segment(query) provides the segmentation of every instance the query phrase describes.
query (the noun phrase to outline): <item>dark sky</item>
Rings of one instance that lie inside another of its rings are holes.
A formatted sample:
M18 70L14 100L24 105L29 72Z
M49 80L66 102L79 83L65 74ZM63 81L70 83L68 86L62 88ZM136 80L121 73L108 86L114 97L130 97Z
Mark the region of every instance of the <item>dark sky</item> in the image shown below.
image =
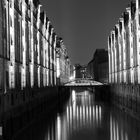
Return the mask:
M78 63L83 64L87 64L92 58L95 50L99 48L106 48L107 50L107 38L110 32L113 28L114 26L117 22L122 13L128 5L129 3L130 5L130 0L40 0L43 7L42 7L46 12L51 22L54 27L57 34L63 38L65 44L69 54L72 64Z

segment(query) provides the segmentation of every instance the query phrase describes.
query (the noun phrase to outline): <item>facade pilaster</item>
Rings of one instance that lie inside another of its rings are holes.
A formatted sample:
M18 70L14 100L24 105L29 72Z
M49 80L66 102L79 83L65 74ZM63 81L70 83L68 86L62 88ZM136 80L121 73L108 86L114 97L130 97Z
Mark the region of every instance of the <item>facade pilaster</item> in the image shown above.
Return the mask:
M38 87L40 87L40 34L39 30L40 26L40 13L41 5L38 5L37 19L37 50L38 54L37 58L38 68L37 67L38 79L37 77L38 81Z
M111 77L112 72L111 69L112 71L111 66L111 40L109 35L108 40L108 51L109 65L109 83L113 82L112 81L112 75Z
M114 47L114 65L115 79L115 83L117 83L117 54L116 41L116 36L115 31L113 31L114 39L113 45Z
M115 81L115 75L114 62L115 61L114 58L114 42L113 44L114 40L113 31L111 31L111 46L112 60L112 77L111 75L112 79L112 83L116 82Z
M14 36L15 38L14 31L14 0L10 0L9 5L9 12L10 26L9 24L10 28L10 58L9 73L9 84L10 88L15 88L15 41Z
M140 19L139 20L140 16L139 18L140 14L140 1L138 0L136 0L136 35L137 39L136 37L137 43L137 60L138 64L137 68L138 76L138 84L140 84L140 21L139 23Z
M133 45L133 36L132 27L131 14L131 10L132 9L128 8L126 9L129 16L129 20L128 24L129 32L130 38L129 36L130 44L130 71L131 83L134 83L134 68L133 70L134 64L134 60L133 47L134 43Z
M45 39L46 31L46 13L44 13L44 18L43 31L43 85L45 88L46 84L46 75L45 77L46 71L46 67L45 69L46 66L46 61L45 63L46 58L45 57L46 53L45 55L46 47L46 37Z
M25 19L26 9L25 0L22 0L22 19L21 17L22 21L22 47L23 53L22 51L23 55L23 58L22 69L21 73L22 71L21 78L21 88L24 89L22 88L26 87L26 42L25 38L26 34L26 31L25 26L26 28Z
M46 44L47 42L46 47L46 52L47 50L46 54L47 56L46 55L47 59L46 57L47 61L46 64L47 62L47 86L49 86L49 40L48 42L49 36L49 31L50 21L47 21L46 25L47 24L46 37L47 41Z
M122 44L121 42L122 48L122 55L123 53L122 59L123 65L122 69L123 77L123 81L121 82L126 83L126 48L125 37L125 33L124 22L124 18L120 18L120 20L122 28L121 32L121 36Z
M33 26L34 28L33 23L33 7L34 9L33 4L33 0L30 0L30 15L31 19L30 26L30 31L31 39L30 37L31 43L31 59L30 68L30 72L31 86L32 88L34 85L34 48L33 41L34 43L33 34Z

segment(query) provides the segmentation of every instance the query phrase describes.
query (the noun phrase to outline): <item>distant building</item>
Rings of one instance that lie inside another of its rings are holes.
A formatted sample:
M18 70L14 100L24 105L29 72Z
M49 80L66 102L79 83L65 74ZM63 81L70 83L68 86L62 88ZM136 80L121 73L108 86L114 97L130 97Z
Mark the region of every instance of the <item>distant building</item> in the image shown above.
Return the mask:
M108 51L104 49L97 49L94 54L93 59L88 63L87 68L87 73L88 77L89 77L93 78L96 82L97 81L104 83L108 82L108 72L109 74L108 70L109 72L108 67Z
M87 65L82 65L81 68L80 73L81 71L82 78L87 78Z
M57 74L57 83L58 85L62 85L68 82L70 77L70 61L67 53L66 48L62 39L63 38L58 37L57 39L56 52L56 58Z
M74 72L75 78L86 78L87 76L87 69L86 65L75 64L74 67Z
M82 76L80 71L81 67L81 65L79 64L75 64L74 67L74 78L81 78Z
M93 78L94 80L94 72L93 59L87 64L87 77L89 78Z
M103 82L108 82L108 75L109 71L108 64L108 51L104 49L97 49L94 54L94 58L93 62L95 63L93 63L94 67L94 77L95 81L99 81L105 83Z

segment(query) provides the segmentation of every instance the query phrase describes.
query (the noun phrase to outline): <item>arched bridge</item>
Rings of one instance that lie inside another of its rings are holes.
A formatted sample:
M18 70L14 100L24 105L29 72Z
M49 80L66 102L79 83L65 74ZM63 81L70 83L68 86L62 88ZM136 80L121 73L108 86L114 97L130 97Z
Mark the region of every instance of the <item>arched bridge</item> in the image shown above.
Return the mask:
M72 87L92 87L99 86L108 85L106 83L102 83L97 81L92 80L94 79L86 78L78 78L73 80L72 80L69 82L65 84L65 86Z

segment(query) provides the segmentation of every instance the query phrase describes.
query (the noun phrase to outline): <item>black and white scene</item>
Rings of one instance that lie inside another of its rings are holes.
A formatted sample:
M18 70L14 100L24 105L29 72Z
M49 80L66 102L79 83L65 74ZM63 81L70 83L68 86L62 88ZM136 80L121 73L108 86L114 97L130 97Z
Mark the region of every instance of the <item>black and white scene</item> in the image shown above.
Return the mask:
M0 0L0 140L140 140L140 0Z

